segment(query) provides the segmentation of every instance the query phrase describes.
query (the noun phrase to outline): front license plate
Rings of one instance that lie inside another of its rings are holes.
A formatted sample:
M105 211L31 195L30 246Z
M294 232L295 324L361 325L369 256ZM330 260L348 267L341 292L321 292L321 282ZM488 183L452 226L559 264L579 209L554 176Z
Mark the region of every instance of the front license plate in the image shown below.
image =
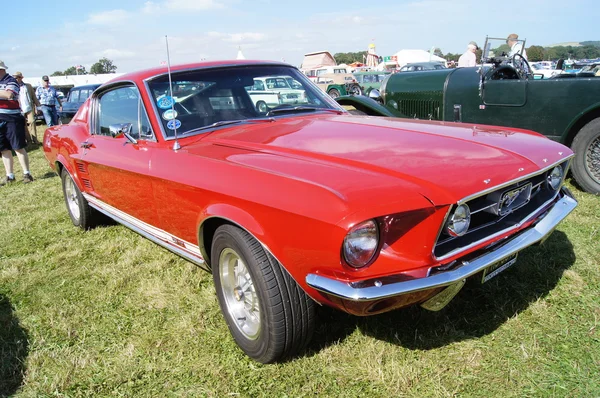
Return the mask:
M516 262L517 258L517 253L514 254L487 267L483 272L482 283L484 283L488 281L497 275L511 266Z

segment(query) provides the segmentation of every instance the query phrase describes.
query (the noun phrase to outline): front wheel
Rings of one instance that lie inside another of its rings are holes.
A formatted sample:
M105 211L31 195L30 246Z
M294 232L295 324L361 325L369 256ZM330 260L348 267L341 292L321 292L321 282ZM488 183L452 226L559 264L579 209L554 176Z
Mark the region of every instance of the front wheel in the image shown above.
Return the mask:
M269 109L265 101L259 100L256 104L256 108L259 113L267 113Z
M572 164L572 172L576 181L585 191L596 194L600 194L600 117L591 121L582 128L576 135L572 145L572 148L576 155Z
M238 346L251 358L262 363L272 363L294 355L310 341L314 329L315 317L315 306L313 301L305 294L291 277L271 255L246 231L231 225L225 225L218 228L214 237L211 252L213 278L219 303L229 329Z
M349 90L349 94L354 95L362 95L363 93L362 88L357 84L355 84L351 86Z

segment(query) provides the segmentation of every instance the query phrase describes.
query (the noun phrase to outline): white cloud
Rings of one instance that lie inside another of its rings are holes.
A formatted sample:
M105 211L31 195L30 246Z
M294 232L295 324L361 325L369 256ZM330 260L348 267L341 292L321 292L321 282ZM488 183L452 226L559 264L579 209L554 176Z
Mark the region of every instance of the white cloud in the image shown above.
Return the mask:
M91 24L98 25L103 25L116 24L125 21L129 16L126 10L118 9L116 10L107 11L94 14L90 14L87 22Z
M218 39L227 42L236 43L241 44L239 43L258 42L263 41L267 38L267 34L255 32L233 33L229 33L213 32L208 32L208 36L213 39Z
M101 57L99 58L105 57L111 59L133 58L136 54L135 52L110 48L111 49L106 49L102 51L96 52L94 54L95 57Z
M223 8L223 5L214 0L167 0L163 3L165 7L172 10L187 11L195 11L211 9L219 8Z
M146 14L154 14L160 12L162 8L161 7L160 5L156 3L151 1L147 1L146 3L145 1L143 8L142 7L142 12Z

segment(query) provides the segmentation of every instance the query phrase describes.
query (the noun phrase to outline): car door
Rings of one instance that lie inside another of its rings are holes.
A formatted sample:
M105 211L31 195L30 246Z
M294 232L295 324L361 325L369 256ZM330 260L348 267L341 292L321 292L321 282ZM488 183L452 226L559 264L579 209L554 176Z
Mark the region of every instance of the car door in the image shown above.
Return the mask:
M152 179L150 175L150 168L153 151L157 144L138 90L132 83L106 89L93 99L92 107L91 134L85 143L81 143L83 150L81 159L89 176L90 185L88 192L103 202L137 219L156 226L156 214L152 191ZM127 131L134 142L122 134L114 134L120 131Z

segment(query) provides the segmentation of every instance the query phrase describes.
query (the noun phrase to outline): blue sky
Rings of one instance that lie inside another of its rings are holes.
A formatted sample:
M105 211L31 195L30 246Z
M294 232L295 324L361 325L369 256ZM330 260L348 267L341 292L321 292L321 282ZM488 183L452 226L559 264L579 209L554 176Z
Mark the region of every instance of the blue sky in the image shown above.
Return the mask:
M88 68L103 56L113 60L120 73L156 66L166 59L164 36L168 35L172 63L235 58L240 46L247 59L283 60L299 67L304 53L328 49L331 53L366 50L370 42L376 43L378 55L390 55L402 49L428 49L434 45L444 52L463 52L468 42L474 40L482 45L486 36L504 37L513 32L527 39L527 46L600 39L597 31L600 3L584 0L570 3L564 0L493 1L456 0L370 1L340 0L333 1L207 0L101 1L95 2L64 0L60 2L29 0L26 9L19 9L19 18L3 18L4 37L0 44L0 58L9 66L9 72L22 71L26 77L39 76L80 64Z

